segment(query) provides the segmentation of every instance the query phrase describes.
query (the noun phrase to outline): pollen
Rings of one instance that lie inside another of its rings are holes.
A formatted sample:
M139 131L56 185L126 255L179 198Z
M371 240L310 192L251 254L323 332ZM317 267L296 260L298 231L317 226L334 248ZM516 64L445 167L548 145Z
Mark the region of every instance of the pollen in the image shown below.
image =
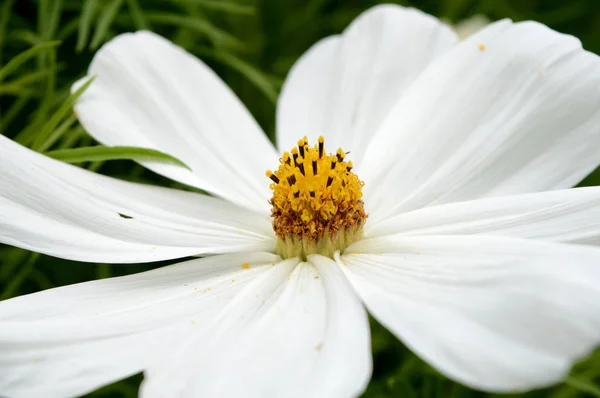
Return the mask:
M282 257L305 256L312 253L332 255L334 250L342 250L362 233L362 227L367 217L362 199L362 188L364 184L353 171L352 161L346 161L347 153L340 148L333 154L327 154L324 145L324 139L321 135L314 146L310 146L307 137L300 139L297 146L282 155L278 169L274 171L267 170L266 175L271 181L270 187L273 193L270 203L272 207L273 228L279 239L278 252Z

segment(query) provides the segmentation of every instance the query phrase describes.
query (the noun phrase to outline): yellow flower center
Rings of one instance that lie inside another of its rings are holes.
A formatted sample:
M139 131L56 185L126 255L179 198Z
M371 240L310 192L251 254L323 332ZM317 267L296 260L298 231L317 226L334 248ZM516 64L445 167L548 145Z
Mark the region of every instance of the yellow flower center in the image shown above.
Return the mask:
M273 227L278 239L277 251L283 258L298 257L305 259L308 254L317 253L330 256L337 250L343 251L348 245L360 238L363 225L367 217L362 199L362 188L364 184L352 170L352 162L345 162L346 154L340 147L335 154L326 154L324 146L324 138L320 136L317 145L309 146L307 136L298 141L298 146L283 154L279 167L275 172L269 170L265 173L273 182L270 187L274 194L270 202L272 206Z

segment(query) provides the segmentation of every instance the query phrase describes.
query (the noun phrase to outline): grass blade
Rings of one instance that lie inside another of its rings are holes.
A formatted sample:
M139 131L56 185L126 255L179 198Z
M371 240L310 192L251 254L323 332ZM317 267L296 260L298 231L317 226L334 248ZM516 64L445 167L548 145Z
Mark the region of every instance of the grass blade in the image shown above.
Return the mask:
M42 37L47 40L53 39L56 34L59 24L61 17L63 4L63 0L53 0L50 5L47 20L46 31L41 32Z
M275 104L277 101L278 95L277 91L267 76L255 67L232 54L223 52L209 52L205 54L212 57L242 74L244 76L266 96L271 103Z
M41 254L38 253L31 253L28 260L25 264L20 267L16 275L10 279L3 290L0 295L0 300L4 300L16 295L19 288L29 275L33 271L35 263Z
M123 0L113 0L109 5L105 7L97 22L94 34L92 41L90 45L90 49L93 50L97 49L106 37L111 26L117 14L123 3Z
M0 65L2 65L4 43L4 39L6 35L6 27L8 23L9 19L12 14L12 7L15 0L7 0L4 4L0 10Z
M566 384L575 389L589 394L592 396L600 398L600 387L593 384L593 382L588 381L573 377L574 376L570 376L565 380L565 384Z
M256 8L250 5L237 4L233 2L218 0L178 0L179 2L193 4L208 10L219 11L235 14L250 15L255 15L256 11Z
M11 59L5 66L0 69L0 81L3 81L5 77L19 68L23 64L32 58L51 48L55 47L60 44L60 41L51 41L42 43L22 52Z
M64 149L47 152L44 154L50 157L59 160L69 163L80 163L94 161L120 160L151 161L174 164L189 169L187 165L178 159L172 156L156 150L136 147L117 146L113 147L97 146L68 149Z
M70 113L75 102L91 84L95 78L92 77L84 84L67 98L67 99L42 127L38 133L34 142L33 149L38 150L51 132L55 130L59 123Z
M15 100L5 113L1 115L0 120L0 135L4 135L5 130L10 124L20 113L23 109L28 103L32 96L31 95L21 94L18 99Z
M127 0L128 7L133 21L135 25L138 30L146 30L151 29L147 21L141 8L136 0Z
M208 21L200 18L175 14L155 13L146 13L148 20L157 24L171 25L181 28L186 28L193 30L206 36L216 45L221 45L240 48L243 47L243 43L239 40L227 32L218 28Z
M41 145L38 149L41 152L45 151L52 147L72 126L76 122L76 117L75 113L73 113L57 127Z
M97 0L86 0L83 7L79 21L77 40L76 48L76 52L81 52L85 47L87 43L91 29L92 24L95 11L96 10Z

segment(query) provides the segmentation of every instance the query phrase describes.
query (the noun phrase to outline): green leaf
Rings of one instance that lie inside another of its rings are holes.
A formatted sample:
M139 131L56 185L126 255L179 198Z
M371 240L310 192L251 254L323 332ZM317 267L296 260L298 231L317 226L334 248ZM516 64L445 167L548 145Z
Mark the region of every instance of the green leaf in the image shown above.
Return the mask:
M93 76L84 84L73 93L67 99L42 127L37 136L32 149L38 150L43 143L50 134L58 125L72 110L73 105L76 101L91 84L95 78Z
M117 146L113 147L97 146L68 149L64 149L46 152L44 153L49 157L69 163L79 163L93 161L120 160L151 161L174 164L189 169L187 165L178 159L172 156L156 150L136 147Z
M77 40L76 49L77 52L81 52L85 47L87 43L95 10L96 10L97 0L86 0L83 7L79 21Z
M235 14L254 15L256 12L256 8L252 6L248 5L243 5L232 2L221 0L178 0L179 2L184 3L194 4L199 6L208 10L220 11Z
M4 46L4 39L6 35L6 28L8 24L9 18L13 15L12 10L14 0L7 0L3 5L0 11L0 65L2 65L2 53Z
M28 85L39 81L47 77L52 71L46 70L42 70L26 74L25 74L18 78L17 79L0 84L0 94L13 93L21 96L20 90L27 91Z
M573 377L574 376L570 376L565 380L565 384L566 384L578 390L589 394L592 396L600 398L600 386L596 385L592 382Z
M31 253L27 262L19 268L17 272L9 281L4 288L4 289L0 294L0 300L4 300L12 297L16 295L19 288L27 278L34 268L35 263L41 254L37 253Z
M5 113L1 115L0 120L0 134L3 135L5 130L10 123L16 118L28 103L32 96L25 94L21 94L18 99L15 100Z
M22 52L11 59L5 66L0 69L0 81L3 81L5 77L11 73L19 68L19 67L30 59L40 54L49 49L55 47L60 44L60 41L51 41L42 43Z
M133 21L135 25L138 30L146 30L150 29L143 12L137 1L138 0L127 0L128 7Z
M63 121L49 136L40 146L38 149L41 152L45 151L52 147L72 126L76 120L76 116L74 112L73 114Z
M61 17L63 2L62 0L52 0L49 5L48 10L47 22L45 27L46 31L40 32L42 37L47 40L51 39L55 36Z
M232 54L221 52L212 52L207 54L236 70L243 75L263 93L268 98L271 103L275 104L277 101L278 95L277 91L269 79L268 76L255 67Z
M93 50L98 48L107 35L110 28L117 14L123 3L123 0L113 0L109 5L105 7L97 22L94 34L92 41L89 48Z
M216 27L207 20L196 17L162 13L146 13L148 20L156 24L172 25L181 28L187 28L205 35L214 43L231 47L243 47L243 43L241 41L225 31Z

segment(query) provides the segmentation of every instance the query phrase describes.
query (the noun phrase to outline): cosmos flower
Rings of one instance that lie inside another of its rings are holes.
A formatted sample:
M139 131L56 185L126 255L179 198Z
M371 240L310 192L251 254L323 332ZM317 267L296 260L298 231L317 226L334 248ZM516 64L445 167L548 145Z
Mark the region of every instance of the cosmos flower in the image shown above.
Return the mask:
M88 74L97 78L75 106L82 126L102 144L154 148L179 158L192 169L148 161L142 165L173 180L211 192L211 196L117 180L54 161L0 136L0 237L4 243L67 259L92 262L137 263L194 256L199 257L144 273L57 288L0 302L0 395L12 397L59 397L79 395L143 370L142 397L349 397L359 395L368 383L372 366L367 311L424 360L446 376L477 389L500 392L531 389L561 381L574 361L588 354L600 340L600 249L594 246L600 239L600 187L570 189L598 165L600 150L600 63L597 56L583 50L578 40L533 22L498 21L458 44L452 29L419 11L384 4L364 12L342 34L319 41L299 59L287 78L277 106L277 147L273 146L233 92L203 63L165 39L148 32L121 35L104 46L94 58Z

